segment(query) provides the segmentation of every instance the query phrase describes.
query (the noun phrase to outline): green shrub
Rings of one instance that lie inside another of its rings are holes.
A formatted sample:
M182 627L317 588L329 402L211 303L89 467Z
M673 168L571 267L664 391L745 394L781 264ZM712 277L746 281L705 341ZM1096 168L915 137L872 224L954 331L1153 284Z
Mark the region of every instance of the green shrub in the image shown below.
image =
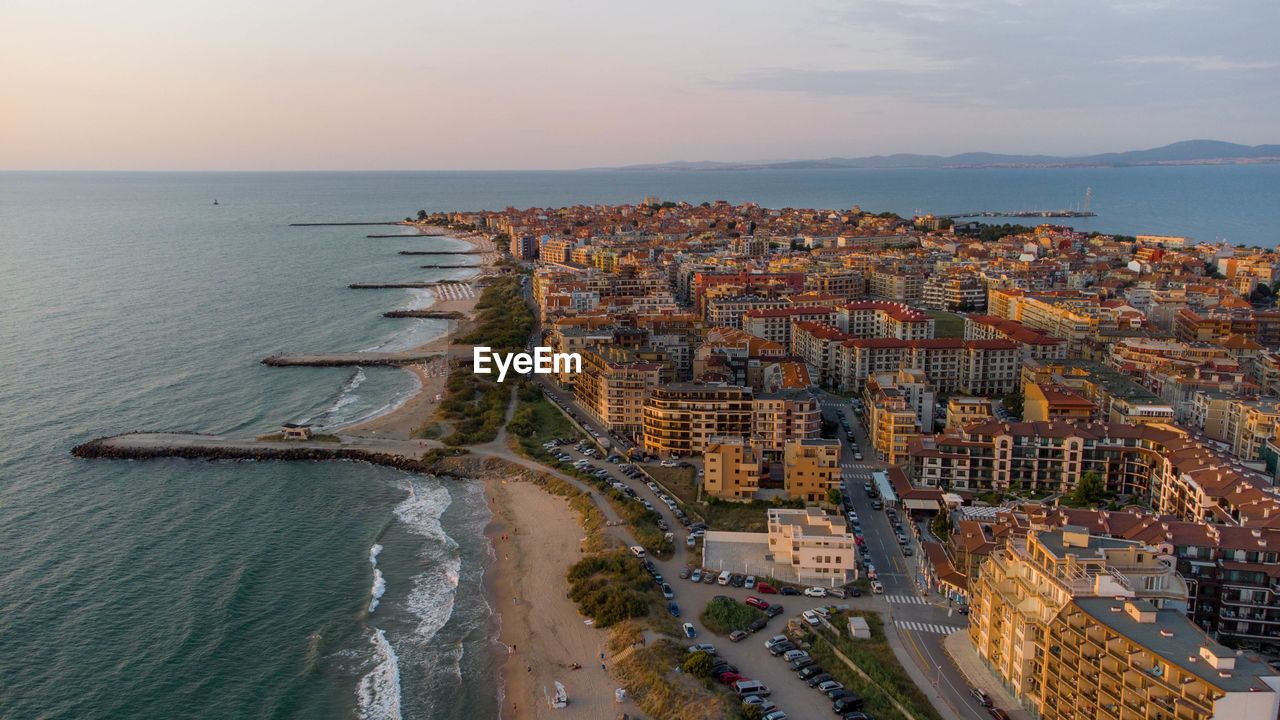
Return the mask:
M688 655L682 664L683 671L697 678L710 678L715 661L710 653L705 651L699 651Z
M765 616L763 612L755 608L732 600L718 599L713 599L699 617L702 623L709 631L722 635L726 635L737 630L745 630L754 621Z

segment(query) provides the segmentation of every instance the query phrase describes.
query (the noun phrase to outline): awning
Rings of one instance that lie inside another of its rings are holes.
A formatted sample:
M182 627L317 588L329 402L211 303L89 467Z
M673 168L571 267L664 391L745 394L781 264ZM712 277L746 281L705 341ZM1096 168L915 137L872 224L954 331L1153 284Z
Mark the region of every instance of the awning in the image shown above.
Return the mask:
M936 511L941 508L936 500L928 499L913 499L909 498L902 501L906 510L931 510Z

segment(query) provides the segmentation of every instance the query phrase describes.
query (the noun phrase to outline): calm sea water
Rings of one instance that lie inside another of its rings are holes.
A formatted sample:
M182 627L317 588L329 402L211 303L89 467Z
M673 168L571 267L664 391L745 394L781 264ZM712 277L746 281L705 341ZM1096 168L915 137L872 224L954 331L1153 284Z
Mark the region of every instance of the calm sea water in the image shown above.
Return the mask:
M348 282L466 277L469 271L420 271L421 259L396 253L451 242L434 238L364 239L395 228L288 228L289 222L378 220L435 210L635 202L652 193L665 199L755 201L765 205L944 213L988 209L1059 209L1081 201L1088 186L1099 218L1071 220L1076 227L1132 234L1157 232L1275 247L1280 219L1280 166L1066 170L466 173L158 174L0 173L0 575L0 718L447 718L494 717L492 617L486 605L452 600L478 593L487 555L480 534L489 517L480 488L359 465L164 461L133 463L76 460L67 451L79 441L136 428L256 433L299 418L336 426L381 411L414 389L409 375L395 369L266 368L257 361L274 352L408 347L442 331L433 321L388 320L383 310L429 303L420 293L346 290Z

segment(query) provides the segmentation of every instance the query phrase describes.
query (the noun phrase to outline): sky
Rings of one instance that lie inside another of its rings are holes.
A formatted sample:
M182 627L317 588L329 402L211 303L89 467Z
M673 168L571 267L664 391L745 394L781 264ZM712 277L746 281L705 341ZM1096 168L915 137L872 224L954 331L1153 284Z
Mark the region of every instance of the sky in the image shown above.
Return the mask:
M135 0L5 0L0 5L0 170L399 170L566 169L683 160L762 161L913 152L951 154L973 151L1075 155L1148 148L1188 139L1216 139L1253 145L1280 142L1280 45L1271 38L1280 20L1278 2L1123 0L925 0L612 2L452 0L142 2Z

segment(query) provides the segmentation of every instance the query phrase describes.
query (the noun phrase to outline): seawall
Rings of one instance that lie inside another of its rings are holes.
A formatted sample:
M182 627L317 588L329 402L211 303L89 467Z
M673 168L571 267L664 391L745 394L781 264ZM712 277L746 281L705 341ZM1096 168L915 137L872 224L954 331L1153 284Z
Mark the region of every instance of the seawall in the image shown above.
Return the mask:
M262 364L275 367L302 367L307 366L320 367L365 366L398 366L428 362L434 358L444 354L443 352L415 352L381 353L368 352L364 353L300 354L293 355L285 354L273 355L262 360Z

